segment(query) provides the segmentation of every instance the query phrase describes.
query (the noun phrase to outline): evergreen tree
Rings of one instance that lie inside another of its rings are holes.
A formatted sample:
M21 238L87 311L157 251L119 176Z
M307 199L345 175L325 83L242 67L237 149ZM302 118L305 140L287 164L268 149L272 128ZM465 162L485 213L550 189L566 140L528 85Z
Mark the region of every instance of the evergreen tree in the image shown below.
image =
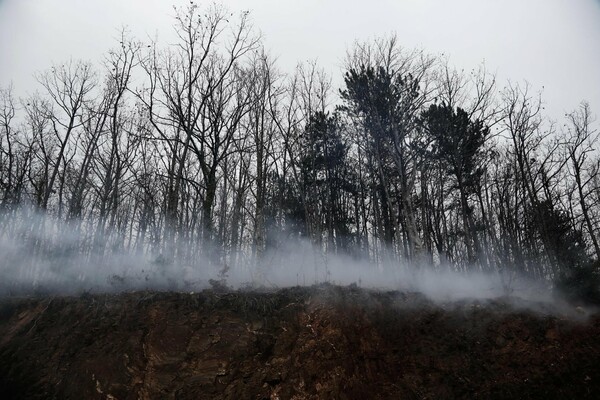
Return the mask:
M459 107L455 110L444 104L440 105L433 104L422 116L425 129L431 140L427 150L430 159L439 162L449 176L454 178L454 188L459 191L465 237L469 261L474 263L481 255L481 248L477 235L472 206L470 204L469 198L479 190L480 184L480 179L484 172L483 163L485 155L485 142L490 130L480 121L471 121L467 113Z

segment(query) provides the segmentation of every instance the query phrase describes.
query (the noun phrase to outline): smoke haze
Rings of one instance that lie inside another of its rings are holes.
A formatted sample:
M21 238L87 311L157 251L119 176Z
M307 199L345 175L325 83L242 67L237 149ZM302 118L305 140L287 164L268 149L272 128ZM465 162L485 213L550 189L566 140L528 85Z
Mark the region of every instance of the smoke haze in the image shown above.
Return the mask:
M178 253L191 244L181 243L174 249L164 249L159 253L126 250L112 243L123 243L121 233L108 232L100 237L92 235L85 225L77 221L65 222L24 207L17 212L3 217L0 244L0 277L0 296L46 294L72 294L142 290L199 291L217 283L234 288L258 288L271 289L293 286L305 286L322 283L342 285L356 285L364 288L421 292L430 299L439 302L463 299L491 299L509 295L526 300L549 302L553 300L553 294L541 284L519 278L479 272L462 273L445 266L434 267L425 265L411 268L398 262L374 263L365 256L329 254L316 248L309 241L301 239L284 239L274 248L268 249L258 263L248 254L238 254L225 258L232 261L213 263L208 256L198 256L182 261L169 261L164 253ZM208 254L207 246L203 246L204 252ZM115 241L114 237L120 237L122 241Z

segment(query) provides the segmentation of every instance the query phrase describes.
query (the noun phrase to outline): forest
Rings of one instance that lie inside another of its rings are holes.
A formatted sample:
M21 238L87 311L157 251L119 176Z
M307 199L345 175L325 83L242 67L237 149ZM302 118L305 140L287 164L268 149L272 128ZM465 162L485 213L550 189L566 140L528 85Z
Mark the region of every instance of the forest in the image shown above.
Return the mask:
M454 67L447 57L401 46L402 38L393 35L355 44L348 49L340 77L328 76L316 61L300 63L295 71L283 72L264 44L248 13L232 13L219 5L203 8L193 4L177 10L174 26L178 41L167 45L131 37L125 29L100 66L74 59L37 74L37 92L21 98L10 85L0 88L0 236L26 244L27 251L49 260L59 251L85 260L117 252L146 256L166 265L196 265L195 260L207 260L225 276L232 265L256 266L268 251L295 239L308 241L321 255L343 254L368 263L501 274L508 291L514 278L522 276L552 285L570 296L590 302L600 302L600 154L595 150L600 132L590 105L584 101L558 120L546 115L542 94L525 82L498 82L483 64L467 71ZM78 240L61 245L65 229Z

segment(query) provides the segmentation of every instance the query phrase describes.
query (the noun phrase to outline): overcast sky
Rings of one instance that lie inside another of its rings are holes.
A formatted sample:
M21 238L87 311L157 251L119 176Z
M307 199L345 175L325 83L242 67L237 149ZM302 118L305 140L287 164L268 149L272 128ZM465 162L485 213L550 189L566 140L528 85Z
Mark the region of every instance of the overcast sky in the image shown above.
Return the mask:
M302 0L230 0L222 2L233 11L250 9L255 26L261 30L267 48L279 58L280 68L290 71L297 62L315 58L327 70L338 76L346 50L356 39L363 40L396 32L402 45L409 48L420 47L431 53L444 53L451 56L451 61L460 68L471 69L484 60L489 70L496 71L501 83L509 78L516 81L527 80L536 88L544 87L544 98L553 117L560 118L565 111L572 110L584 99L590 101L593 112L600 115L600 0ZM168 40L171 30L173 4L186 4L180 0L0 0L0 86L5 86L12 80L19 95L34 89L32 74L71 57L97 61L114 43L120 27L125 24L140 38L158 33L160 39Z

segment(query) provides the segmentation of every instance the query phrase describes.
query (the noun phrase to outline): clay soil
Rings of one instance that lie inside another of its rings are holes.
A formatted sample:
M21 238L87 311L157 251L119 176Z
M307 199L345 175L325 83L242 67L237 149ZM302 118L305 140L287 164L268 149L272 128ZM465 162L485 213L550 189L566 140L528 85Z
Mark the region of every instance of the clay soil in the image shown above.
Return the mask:
M0 399L455 399L567 399L600 398L600 315L573 309L573 314L557 313L548 306L538 306L509 299L434 304L416 293L370 291L354 287L319 286L308 288L292 288L275 291L243 291L221 292L208 290L198 293L143 292L62 297L54 296L0 300ZM536 312L521 307L534 306Z

